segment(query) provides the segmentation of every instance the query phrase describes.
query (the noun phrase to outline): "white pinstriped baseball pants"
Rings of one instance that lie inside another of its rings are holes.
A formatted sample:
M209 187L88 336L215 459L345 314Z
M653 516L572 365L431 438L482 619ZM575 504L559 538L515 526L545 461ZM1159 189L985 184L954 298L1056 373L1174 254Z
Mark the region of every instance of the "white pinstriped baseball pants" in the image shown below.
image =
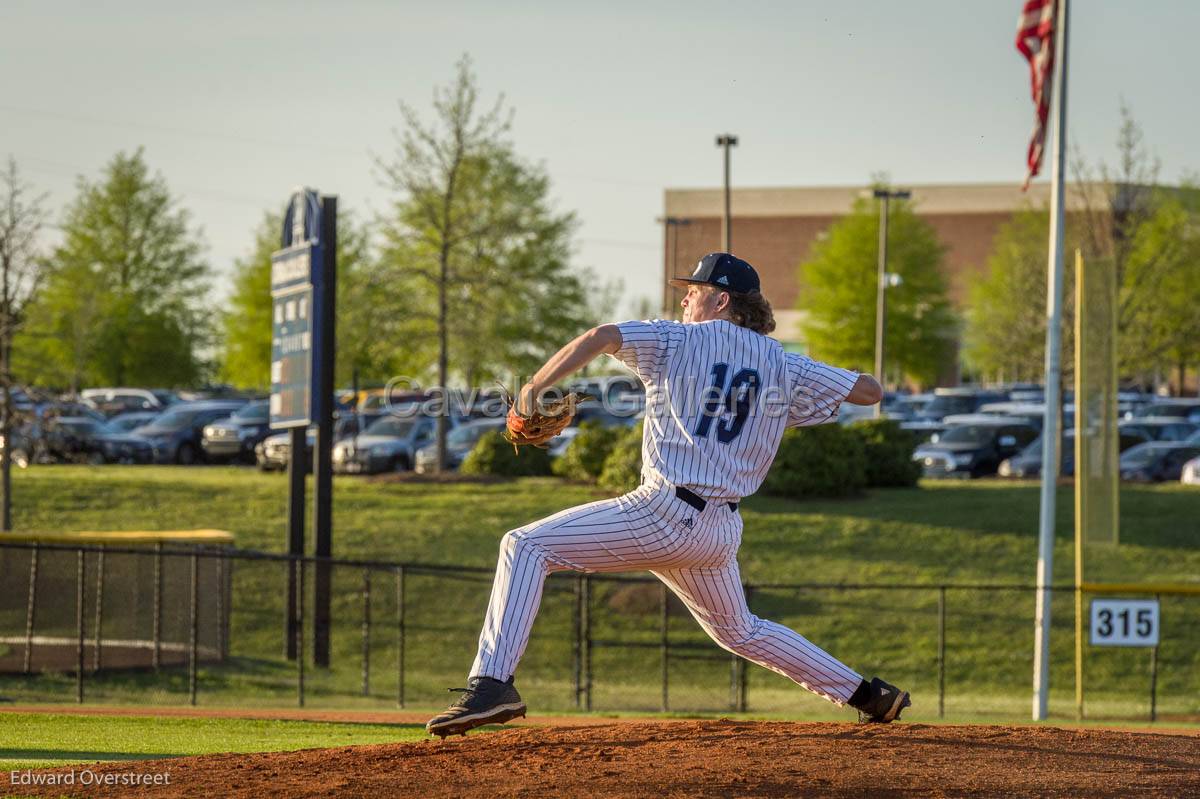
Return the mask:
M494 583L471 675L505 680L514 673L527 644L548 573L564 570L603 572L650 570L682 600L699 624L722 648L785 676L809 690L837 704L844 705L862 681L861 676L794 631L752 614L746 603L736 558L742 535L742 518L724 502L710 501L702 513L675 496L672 486L642 486L628 494L572 508L507 533L502 539Z

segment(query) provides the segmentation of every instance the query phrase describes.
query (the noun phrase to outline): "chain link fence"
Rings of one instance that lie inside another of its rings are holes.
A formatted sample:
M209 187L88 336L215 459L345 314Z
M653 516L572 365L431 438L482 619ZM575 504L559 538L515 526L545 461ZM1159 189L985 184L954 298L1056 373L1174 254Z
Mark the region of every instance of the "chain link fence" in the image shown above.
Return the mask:
M360 708L444 706L471 666L493 574L485 569L338 559L325 560L210 547L130 547L0 543L0 702L99 702ZM538 710L745 712L788 715L820 714L830 707L785 679L717 648L663 584L650 576L556 574L550 577L519 676L522 695ZM944 584L746 584L753 612L791 627L866 676L877 674L913 692L912 717L1027 715L1032 668L1033 586ZM1162 640L1154 650L1089 650L1086 673L1088 717L1126 718L1200 714L1200 596L1162 596ZM1074 713L1073 587L1054 589L1053 685L1060 714ZM318 569L328 569L332 588L330 664L312 665L314 581ZM298 623L288 622L288 596L294 596Z

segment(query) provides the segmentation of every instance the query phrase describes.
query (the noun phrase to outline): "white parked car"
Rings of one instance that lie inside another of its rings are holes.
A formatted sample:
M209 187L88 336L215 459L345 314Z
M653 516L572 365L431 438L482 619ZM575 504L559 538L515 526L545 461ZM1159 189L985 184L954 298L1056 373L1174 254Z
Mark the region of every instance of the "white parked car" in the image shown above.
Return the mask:
M1181 483L1189 485L1200 486L1200 456L1189 461L1183 466L1181 474Z

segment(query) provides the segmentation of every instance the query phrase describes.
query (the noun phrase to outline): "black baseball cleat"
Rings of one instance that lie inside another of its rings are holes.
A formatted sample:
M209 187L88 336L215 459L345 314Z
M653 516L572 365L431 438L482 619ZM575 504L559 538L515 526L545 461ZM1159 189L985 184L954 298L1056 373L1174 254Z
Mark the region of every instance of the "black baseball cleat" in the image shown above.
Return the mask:
M870 697L859 704L852 705L859 711L859 723L889 723L899 718L902 710L911 705L910 697L908 692L900 690L876 677L872 679L869 685L870 691Z
M513 677L506 682L480 675L469 679L467 688L456 688L448 690L463 692L458 700L450 707L430 720L426 725L427 733L440 736L443 740L447 735L460 734L465 735L468 730L488 724L500 724L526 715L526 706L513 684Z

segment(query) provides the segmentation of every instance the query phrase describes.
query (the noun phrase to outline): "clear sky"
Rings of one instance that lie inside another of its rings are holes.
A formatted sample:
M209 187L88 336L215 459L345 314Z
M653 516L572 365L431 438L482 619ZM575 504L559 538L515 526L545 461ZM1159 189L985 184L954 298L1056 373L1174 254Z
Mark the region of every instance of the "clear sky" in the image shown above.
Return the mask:
M547 167L559 208L576 212L581 222L576 263L625 282L625 311L640 296L657 298L663 188L719 186L722 166L714 135L728 130L741 138L733 160L734 186L863 184L883 170L897 183L1019 181L1033 116L1027 68L1013 45L1020 0L934 0L833 2L361 2L71 2L4 0L0 7L0 157L14 155L27 178L49 194L54 219L73 192L76 175L94 177L114 152L144 146L147 158L202 227L223 296L233 259L246 253L263 210L281 208L292 187L302 182L332 194L361 218L383 211L390 197L374 169L374 156L391 153L399 99L427 111L433 86L449 82L460 54L471 53L485 99L503 92L516 112L513 139L520 154ZM1170 182L1200 167L1197 150L1200 3L1177 0L1073 0L1068 137L1090 158L1112 158L1120 100L1129 102Z

